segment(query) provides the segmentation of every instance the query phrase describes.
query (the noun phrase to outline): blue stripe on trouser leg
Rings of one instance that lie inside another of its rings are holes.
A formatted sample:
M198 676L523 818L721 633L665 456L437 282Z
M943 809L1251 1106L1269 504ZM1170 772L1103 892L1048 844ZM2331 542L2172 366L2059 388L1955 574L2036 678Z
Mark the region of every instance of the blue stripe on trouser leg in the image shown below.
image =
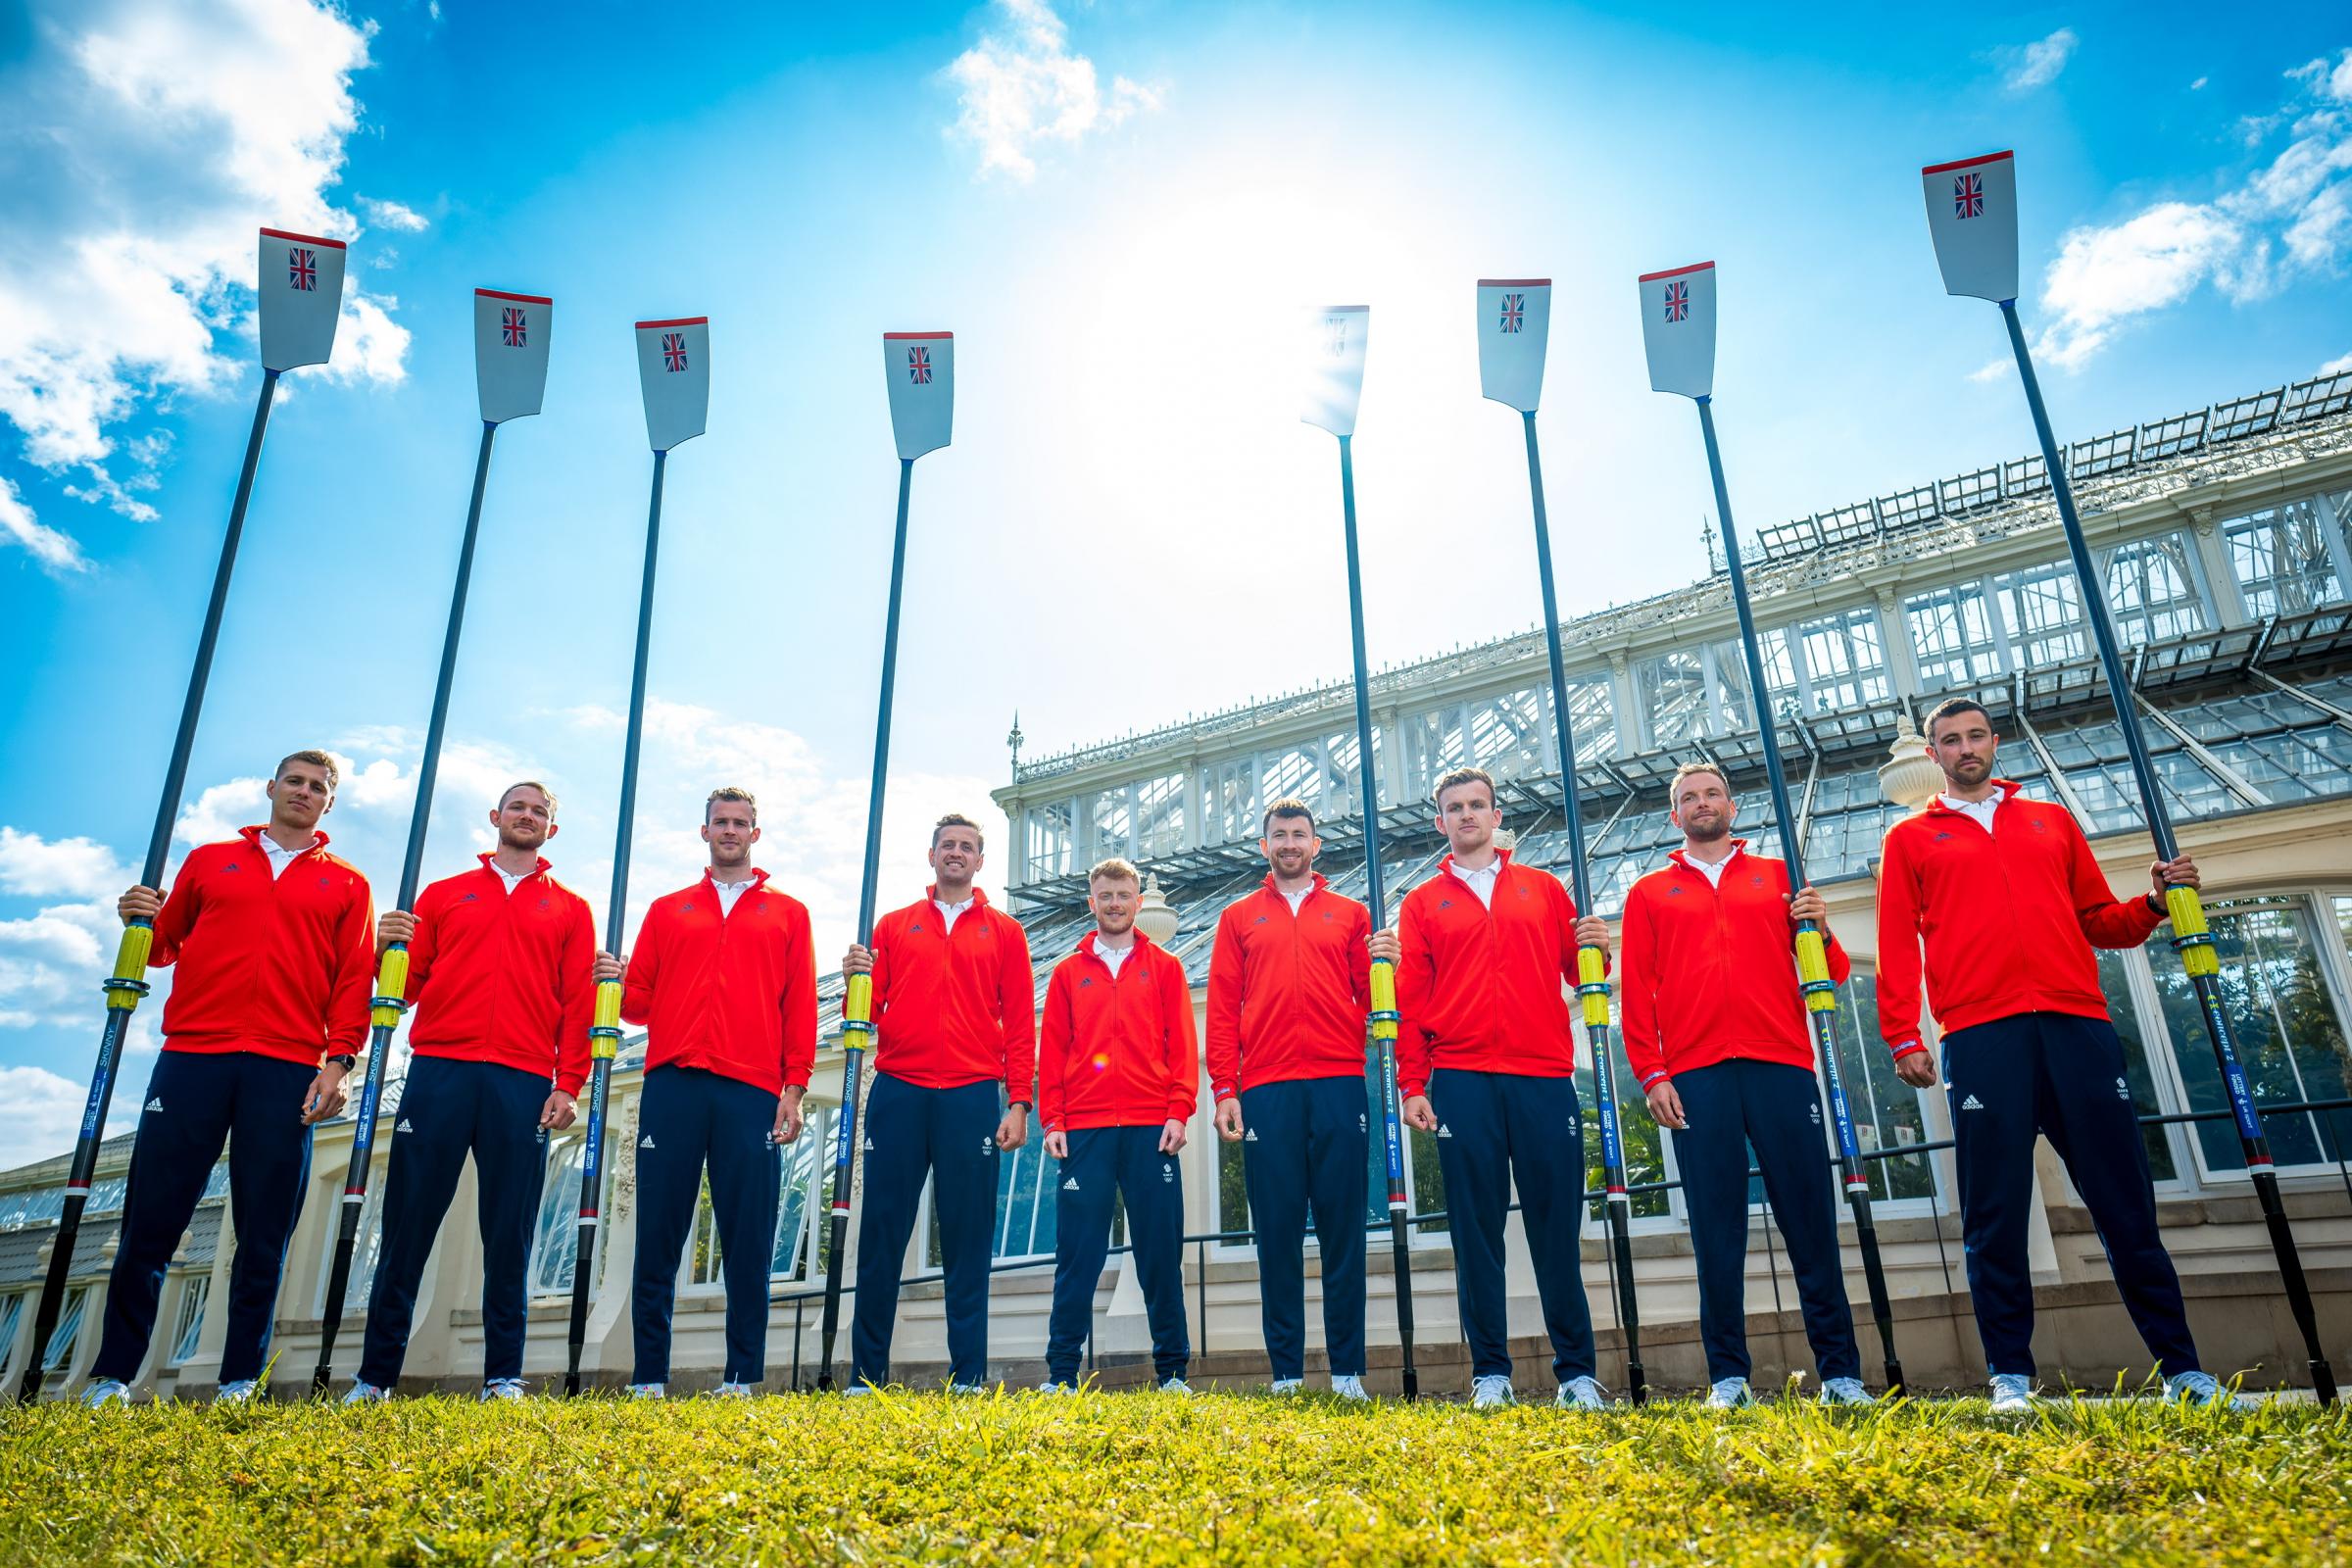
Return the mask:
M1124 1197L1132 1264L1147 1306L1155 1374L1162 1379L1184 1376L1189 1364L1189 1338L1182 1292L1182 1184L1177 1157L1157 1152L1160 1126L1091 1129L1067 1133L1069 1155L1061 1161L1056 1215L1057 1244L1054 1298L1046 1358L1051 1380L1074 1383L1109 1244L1114 1193Z
M726 1296L724 1382L757 1383L762 1379L769 1286L781 1175L779 1151L770 1139L778 1098L751 1085L698 1069L664 1066L647 1074L641 1100L637 1152L640 1229L632 1300L636 1360L632 1382L667 1381L675 1280L707 1167Z
M132 1382L147 1358L164 1277L225 1142L230 1152L230 1199L236 1249L231 1262L220 1379L224 1383L259 1377L266 1363L287 1247L307 1190L312 1130L299 1119L303 1096L318 1069L248 1052L212 1054L165 1051L158 1059L134 1145L121 1236L107 1290L104 1333L91 1375Z
M1558 1381L1595 1373L1591 1318L1582 1280L1579 1241L1585 1180L1581 1110L1573 1078L1507 1075L1446 1068L1433 1071L1428 1089L1443 1134L1438 1141L1456 1262L1457 1296L1466 1340L1473 1353L1473 1376L1510 1375L1504 1250L1505 1221L1514 1179Z
M1240 1096L1245 1125L1244 1165L1252 1230L1256 1232L1263 1328L1272 1379L1302 1377L1304 1357L1303 1235L1311 1205L1321 1261L1324 1326L1328 1362L1333 1375L1361 1375L1364 1369L1364 1176L1368 1155L1367 1103L1363 1078L1351 1076L1269 1083L1251 1088Z
M876 1073L864 1119L866 1141L852 1342L852 1383L888 1384L890 1350L906 1252L915 1225L926 1176L932 1179L933 1210L940 1228L951 1380L975 1385L986 1381L989 1265L992 1260L998 1179L995 1136L1003 1100L994 1080L943 1090L918 1087L886 1073Z
M2098 1229L2125 1304L2144 1342L2167 1373L2198 1368L2174 1267L2161 1243L2143 1144L2131 1101L2120 1040L2106 1021L2032 1012L1994 1020L1947 1035L1944 1068L1953 1122L1972 1299L1990 1371L2033 1376L2033 1290L2028 1256L2034 1140L2037 1130L2050 1137Z
M536 1124L551 1085L545 1077L501 1064L420 1055L412 1060L402 1092L385 1183L380 1247L370 1288L360 1380L390 1388L400 1375L412 1330L416 1294L469 1153L476 1164L477 1217L484 1247L484 1293L485 1380L520 1377L527 1316L527 1263L545 1161Z
M1672 1135L1697 1265L1701 1330L1710 1380L1749 1377L1751 1368L1744 1336L1749 1152L1761 1170L1774 1221L1782 1231L1821 1379L1859 1376L1859 1362L1837 1240L1836 1200L1815 1080L1810 1072L1792 1065L1735 1058L1673 1076L1690 1127Z

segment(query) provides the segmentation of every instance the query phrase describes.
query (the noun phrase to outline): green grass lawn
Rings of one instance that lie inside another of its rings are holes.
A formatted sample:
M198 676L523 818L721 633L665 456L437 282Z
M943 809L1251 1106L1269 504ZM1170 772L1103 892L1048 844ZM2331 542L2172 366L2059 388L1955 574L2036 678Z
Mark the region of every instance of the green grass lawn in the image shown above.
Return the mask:
M1487 1414L1441 1402L1348 1407L1324 1398L1122 1394L1076 1397L800 1396L634 1404L604 1398L497 1406L425 1398L356 1410L326 1405L0 1409L0 1564L179 1562L601 1563L654 1561L1775 1563L2317 1563L2346 1561L2352 1500L2352 1415L2282 1403L2246 1415L2170 1412L2147 1402L2052 1406L2027 1420L1994 1420L1981 1401L1923 1402L1841 1416L1798 1400L1724 1417L1680 1400L1586 1418L1536 1405Z

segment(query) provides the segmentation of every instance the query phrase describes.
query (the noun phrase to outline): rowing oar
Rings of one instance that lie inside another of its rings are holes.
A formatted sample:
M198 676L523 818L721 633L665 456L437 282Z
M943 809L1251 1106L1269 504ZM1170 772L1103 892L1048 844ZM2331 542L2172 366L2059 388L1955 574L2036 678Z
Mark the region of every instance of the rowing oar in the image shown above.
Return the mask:
M1536 421L1547 341L1550 279L1481 280L1476 289L1482 394L1520 412L1523 420L1565 823L1574 900L1580 915L1593 914L1576 765L1573 716L1568 704ZM1642 1358L1630 1231L1630 1204L1611 1042L1610 986L1602 948L1579 946L1577 990L1593 1076L1596 1114L1602 1145L1604 1185L1618 1310L1626 1341L1628 1385L1634 1403L1646 1402L1646 1378Z
M474 299L474 336L481 430L468 507L411 821L396 909L411 911L416 896L494 439L501 422L540 412L552 325L552 299L477 288ZM314 1396L326 1394L366 1203L379 1104L394 1031L407 1008L408 950L395 942L381 956L377 987L370 1005L370 1036L364 1087L356 1108L354 1139L322 1314L319 1350L312 1381Z
M637 321L635 343L649 441L654 458L612 872L603 942L615 955L622 950L656 583L664 474L667 452L706 431L710 377L708 318ZM566 1397L578 1395L601 1210L611 1073L621 1041L620 1010L624 985L617 979L599 982L590 1036L591 1081L584 1134L564 1385Z
M2016 360L2081 590L2081 595L2130 759L2141 808L2160 859L2178 858L2178 843L2156 779L2127 671L2122 662L2104 585L2082 533L2065 462L2045 409L2016 306L2019 268L2014 156L2007 151L1921 170L1930 228L1947 294L1983 298L1998 305ZM2295 1241L2287 1219L2267 1136L2234 1043L2234 1030L2220 980L2220 964L2197 889L2175 886L2165 894L2175 946L2195 992L2294 1320L2304 1340L2313 1386L2321 1403L2332 1403L2337 1393Z
M884 333L885 375L899 465L897 510L856 942L870 947L877 896L886 780L894 698L897 650L907 537L911 471L917 458L951 444L954 401L954 343L951 331ZM875 1034L871 975L848 976L842 1009L844 1072L829 1212L829 1242L816 1388L827 1392L835 1387L832 1371L840 1316L863 1059Z
M346 258L345 242L265 228L259 237L260 346L265 372L139 883L160 889L194 738L276 385L283 370L329 361L337 323ZM27 1403L37 1396L71 1269L129 1022L149 987L144 978L153 938L151 922L139 918L124 928L112 975L104 983L106 1015L97 1058L70 1167L64 1205L37 1305L19 1397Z
M1770 679L1762 659L1711 411L1716 322L1716 278L1713 262L1643 275L1639 279L1644 333L1654 390L1690 396L1697 408L1726 554L1774 815L1792 892L1807 887L1797 827L1785 781L1775 715L1769 709ZM1810 920L1800 923L1794 940L1796 969L1830 1101L1842 1185L1852 1215L1889 1390L1904 1384L1874 1218L1870 1184L1864 1171L1837 1041L1838 1001L1822 931Z
M1303 421L1324 429L1338 437L1350 612L1354 705L1359 753L1356 771L1364 828L1367 885L1372 930L1385 930L1388 918L1379 832L1378 770L1373 736L1351 451L1368 337L1368 306L1340 306L1320 312L1318 330L1313 334ZM1370 1028L1376 1049L1384 1120L1384 1141L1396 1306L1401 1352L1401 1387L1405 1398L1418 1397L1403 1133L1396 1081L1396 1051L1399 1023L1393 962L1376 958L1370 965Z

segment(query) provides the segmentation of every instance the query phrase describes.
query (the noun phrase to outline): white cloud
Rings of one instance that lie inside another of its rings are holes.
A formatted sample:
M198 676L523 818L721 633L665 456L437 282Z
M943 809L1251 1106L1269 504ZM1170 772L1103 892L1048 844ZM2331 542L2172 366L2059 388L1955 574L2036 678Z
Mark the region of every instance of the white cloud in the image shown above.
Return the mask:
M997 16L975 44L947 66L945 74L957 87L959 112L953 131L980 148L980 173L999 172L1025 182L1038 172L1033 153L1047 142L1076 143L1095 130L1116 126L1135 113L1159 108L1160 93L1123 75L1114 74L1107 94L1102 89L1093 60L1069 51L1067 24L1045 0L994 0Z
M0 538L28 552L37 562L53 572L85 570L89 564L73 537L39 522L29 508L23 503L12 482L0 476Z
M2290 139L2269 162L2208 201L2162 200L2113 223L2084 225L2068 233L2043 281L2042 304L2056 313L2039 345L2049 361L2069 369L2082 367L2132 318L2178 304L2208 283L2236 304L2261 299L2304 278L2336 276L2352 247L2352 47L2335 60L2318 59L2285 74L2297 86L2294 98L2276 116L2249 122L2257 143L2286 125Z
M8 1115L0 1118L0 1169L17 1167L70 1152L78 1133L88 1089L46 1069L30 1066L0 1067L0 1104L8 1105Z
M369 223L377 227L404 232L419 232L428 227L428 221L421 214L397 201L361 196L359 203Z
M51 841L39 835L0 824L0 892L34 898L74 897L88 898L119 891L126 885L129 874L109 848L84 837Z
M19 220L0 226L0 413L22 432L26 460L71 481L67 494L144 521L156 514L141 498L169 446L122 428L179 394L214 395L237 380L253 329L254 229L268 223L348 238L360 225L328 199L359 120L350 78L368 65L368 33L328 4L295 0L35 0L27 52L0 81L0 140L30 151L0 166L0 207ZM368 297L351 280L331 373L354 379L398 379L409 336L389 316L393 301ZM74 569L81 554L63 531L33 522L19 497L0 505L0 539L24 546L52 570Z
M2080 41L2073 28L2061 27L2041 39L2015 49L2000 51L2007 64L2005 83L2014 92L2030 91L2046 85L2058 76L2070 60Z
M2209 77L2205 75L2200 75L2189 84L2189 91L2201 91L2209 83Z
M2321 366L2316 373L2323 376L2336 374L2352 370L2352 353L2347 353L2326 363Z

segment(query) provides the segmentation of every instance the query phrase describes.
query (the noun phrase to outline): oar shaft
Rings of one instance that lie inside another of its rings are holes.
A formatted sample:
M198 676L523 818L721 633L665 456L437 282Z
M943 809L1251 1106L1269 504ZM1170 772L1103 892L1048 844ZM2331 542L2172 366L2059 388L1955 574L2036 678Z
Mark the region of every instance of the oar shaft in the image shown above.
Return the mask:
M617 979L599 982L590 1035L591 1088L585 1127L576 1227L573 1285L567 1336L566 1396L579 1393L602 1196L611 1074L621 1037L620 1014L623 986ZM666 450L656 450L654 458L615 841L612 877L604 933L607 950L617 954L622 950L657 576Z
M2234 1031L2219 984L2220 966L2197 889L2173 886L2165 897L2176 948L2199 997L2200 1008L2282 1277L2290 1309L2305 1342L2310 1374L2322 1403L2333 1403L2336 1391L2292 1232L2286 1218L2266 1133L2234 1042ZM2122 660L2103 582L2082 531L2064 459L2052 430L2014 299L1998 303L2020 373L2079 583L2080 594L2127 749L2150 835L2160 859L2178 858L2178 845L2134 704L2132 684Z
M840 1318L863 1058L874 1033L872 985L869 975L852 975L846 983L843 1010L844 1074L828 1222L829 1247L820 1333L819 1389L834 1388L832 1369ZM902 457L857 935L858 945L869 945L875 916L895 686L896 662L907 539L912 459Z
M1383 959L1370 965L1370 1026L1377 1052L1375 1069L1380 1075L1384 1121L1383 1138L1391 1227L1392 1257L1401 1358L1401 1389L1408 1400L1418 1395L1403 1132L1396 1083L1396 1054L1399 1023L1393 964ZM1339 438L1346 548L1350 609L1354 708L1359 749L1357 775L1364 827L1368 900L1373 930L1385 929L1388 917L1380 841L1378 770L1369 699L1369 678L1350 436Z
M66 1200L33 1320L28 1358L20 1388L20 1398L28 1403L38 1396L48 1348L61 1309L108 1115L129 1016L149 988L143 977L152 942L151 924L141 919L124 927L113 972L105 983L107 1016L69 1173ZM182 792L279 372L265 370L141 873L140 885L160 889Z

